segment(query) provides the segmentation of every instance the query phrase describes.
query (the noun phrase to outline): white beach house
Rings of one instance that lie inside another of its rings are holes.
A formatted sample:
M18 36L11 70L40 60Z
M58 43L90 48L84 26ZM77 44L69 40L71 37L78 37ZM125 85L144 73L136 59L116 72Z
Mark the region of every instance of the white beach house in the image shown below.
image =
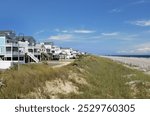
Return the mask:
M19 53L19 45L17 39L16 41L16 36L14 32L12 31L0 31L0 69L5 69L11 66L15 63L18 63L19 60L20 63L24 63L25 62L25 58L23 53Z
M17 63L18 65L18 63L33 62L31 61L39 62L40 56L41 55L39 50L40 48L36 46L34 38L30 36L16 36L15 32L7 30L5 31L0 31L0 69L6 69L12 66Z

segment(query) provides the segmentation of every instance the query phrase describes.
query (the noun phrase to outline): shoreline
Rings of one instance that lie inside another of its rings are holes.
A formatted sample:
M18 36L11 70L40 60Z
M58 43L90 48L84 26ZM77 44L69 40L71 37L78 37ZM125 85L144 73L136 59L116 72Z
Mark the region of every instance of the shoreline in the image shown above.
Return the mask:
M150 74L150 58L144 58L130 57L124 57L110 56L99 56L102 57L107 58L113 60L113 61L121 63L125 66L129 68L135 69L145 72L146 74Z

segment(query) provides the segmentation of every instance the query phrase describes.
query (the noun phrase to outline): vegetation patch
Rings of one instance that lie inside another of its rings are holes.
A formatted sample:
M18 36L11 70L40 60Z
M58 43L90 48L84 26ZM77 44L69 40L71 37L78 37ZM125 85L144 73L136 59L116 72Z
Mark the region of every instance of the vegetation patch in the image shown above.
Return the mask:
M18 72L17 67L12 67L14 68L1 72L0 73L0 81L2 86L0 86L0 98L57 98L81 98L79 99L86 98L84 99L91 98L131 98L129 99L136 98L150 98L150 75L147 75L140 71L133 69L128 68L118 63L112 61L108 59L90 55L85 56L81 56L76 60L72 63L65 66L54 68L45 63L43 64L31 64L21 65Z

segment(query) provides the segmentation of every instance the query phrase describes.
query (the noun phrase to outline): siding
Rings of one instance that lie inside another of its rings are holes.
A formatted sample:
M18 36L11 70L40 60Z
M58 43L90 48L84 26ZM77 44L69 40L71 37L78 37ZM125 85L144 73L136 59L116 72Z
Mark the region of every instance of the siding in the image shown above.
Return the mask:
M5 37L3 36L1 37L0 38L0 55L1 55L5 54L6 50L5 43Z

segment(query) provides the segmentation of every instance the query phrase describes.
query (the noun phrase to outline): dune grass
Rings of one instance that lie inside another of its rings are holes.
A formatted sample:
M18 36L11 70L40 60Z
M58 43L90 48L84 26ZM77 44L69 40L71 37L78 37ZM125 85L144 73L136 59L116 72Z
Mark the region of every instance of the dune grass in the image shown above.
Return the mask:
M81 85L78 84L78 86L83 93L82 94L78 94L68 95L68 98L114 98L150 98L150 75L146 75L142 72L124 67L123 65L119 64L108 59L96 57L97 56L86 56L88 57L83 57L73 63L76 64L76 67L81 68L85 70L84 74L83 74L89 84L89 86ZM138 83L135 82L137 81ZM133 81L133 85L132 83ZM131 86L130 84L131 82Z
M2 73L1 73L0 77L2 78L0 79L5 81L3 82L7 85L2 88L1 87L0 98L20 98L20 95L24 95L32 91L34 91L34 88L42 86L44 86L45 82L45 81L49 81L58 78L62 78L67 77L65 71L62 70L64 69L58 69L56 70L52 68L47 65L43 64L29 64L25 65L21 65L20 67L20 70L18 71L16 67L13 67L13 68Z
M34 92L36 88L45 86L45 82L47 81L51 81L57 79L67 80L70 81L76 85L80 94L73 93L67 94L59 93L59 98L82 98L80 99L87 98L150 98L150 76L145 74L142 72L124 67L123 65L119 64L108 59L98 57L94 56L81 56L80 58L76 60L72 63L66 66L59 68L51 68L49 65L45 64L31 64L21 65L20 69L18 72L17 67L13 67L13 68L0 73L0 79L4 82L6 86L0 88L0 98L22 98L21 96L29 93L33 91ZM71 71L81 76L81 78L84 78L88 84L82 84L70 79L69 76L69 72Z

